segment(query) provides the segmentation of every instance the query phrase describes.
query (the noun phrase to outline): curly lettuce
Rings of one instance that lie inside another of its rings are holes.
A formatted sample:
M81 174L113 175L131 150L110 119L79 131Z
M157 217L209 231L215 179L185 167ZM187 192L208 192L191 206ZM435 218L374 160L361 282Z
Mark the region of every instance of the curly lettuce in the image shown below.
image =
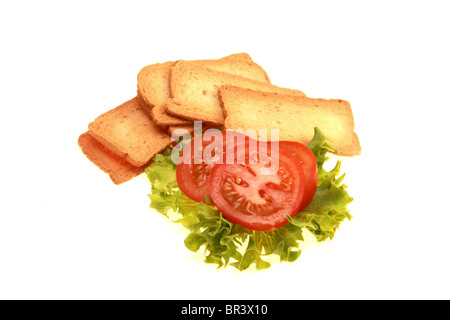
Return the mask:
M190 232L184 241L186 248L196 253L203 247L205 254L205 262L217 264L218 268L230 265L241 271L248 269L253 263L258 270L268 268L272 265L264 258L270 255L278 255L280 261L292 262L298 259L301 253L300 244L304 239L302 234L305 229L312 233L318 241L324 241L333 238L340 224L346 219L350 220L351 216L346 206L353 200L349 195L343 182L344 176L340 174L340 160L331 171L324 170L323 164L328 160L327 153L337 151L327 143L327 139L321 131L316 128L314 138L308 145L316 157L318 168L318 186L314 197L308 207L294 217L288 217L289 223L274 231L253 231L228 221L213 204L198 203L190 199L179 190L176 178L176 166L172 161L170 148L156 155L151 164L145 171L151 184L150 207L164 215L170 220L181 224Z

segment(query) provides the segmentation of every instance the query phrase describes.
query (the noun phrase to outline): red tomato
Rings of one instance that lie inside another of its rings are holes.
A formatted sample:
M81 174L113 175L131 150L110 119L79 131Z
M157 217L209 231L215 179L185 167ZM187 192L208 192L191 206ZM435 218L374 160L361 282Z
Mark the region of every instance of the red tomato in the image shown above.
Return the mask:
M309 148L302 144L298 142L290 141L279 141L279 149L287 151L296 157L300 162L302 166L304 172L305 178L305 192L303 197L302 204L299 211L301 211L307 207L313 198L315 194L317 187L318 178L317 165L316 159L314 154ZM271 142L269 141L266 145L265 150L261 152L266 152L270 155L272 150L271 149ZM258 142L257 149L258 151L262 145L263 147L265 142ZM248 142L247 147L248 149Z
M297 142L287 141L279 141L279 148L288 151L298 159L299 159L304 171L305 179L305 191L300 209L301 211L310 203L314 196L316 191L318 180L317 164L315 156L313 152L309 148L302 144Z
M177 181L180 189L183 193L191 199L198 202L205 202L205 197L209 196L209 179L211 170L216 163L224 163L225 150L232 143L235 145L240 144L244 144L249 141L249 137L239 133L227 131L219 131L215 130L196 137L189 142L184 148L178 162L176 172Z
M263 175L263 169L270 165L262 163L262 156L258 151L256 155L247 155L247 159L257 159L256 163L249 162L245 164L217 164L212 168L209 185L211 197L214 203L227 219L248 229L269 231L279 228L288 222L287 215L293 216L299 212L304 192L304 173L299 160L287 151L280 150L278 157L270 156L271 160L278 160L279 165L276 173L269 175Z

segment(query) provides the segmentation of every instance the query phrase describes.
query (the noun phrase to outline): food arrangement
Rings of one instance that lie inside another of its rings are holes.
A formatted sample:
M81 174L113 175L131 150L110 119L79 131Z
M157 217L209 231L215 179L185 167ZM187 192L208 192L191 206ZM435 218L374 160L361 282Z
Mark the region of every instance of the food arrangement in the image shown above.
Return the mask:
M253 264L258 270L271 266L265 256L277 254L281 261L295 261L300 255L304 229L310 231L318 241L332 239L341 222L352 218L346 206L352 201L343 183L344 175L340 173L340 159L329 172L324 167L329 152L342 156L358 156L362 150L355 130L353 116L349 102L339 99L320 99L307 97L302 91L273 85L264 69L253 61L248 54L238 53L217 60L171 61L146 66L138 73L136 97L96 118L78 140L81 150L95 165L108 174L115 184L124 183L145 172L151 185L150 206L174 221L182 224L190 232L185 241L186 248L195 252L204 247L205 262L245 270Z

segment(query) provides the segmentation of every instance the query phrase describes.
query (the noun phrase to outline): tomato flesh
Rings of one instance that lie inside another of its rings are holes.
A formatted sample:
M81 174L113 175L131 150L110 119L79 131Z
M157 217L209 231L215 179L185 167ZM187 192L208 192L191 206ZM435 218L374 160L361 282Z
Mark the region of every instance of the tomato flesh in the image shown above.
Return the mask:
M287 216L293 216L299 212L304 192L304 173L299 160L287 151L280 150L276 160L279 164L277 171L270 175L263 175L263 169L269 165L260 162L240 164L217 164L212 168L209 185L211 197L214 203L227 219L248 229L269 231L279 228L288 222ZM275 156L270 156L273 161Z
M301 206L299 211L301 211L307 207L312 200L315 194L317 187L318 177L317 166L317 162L314 153L306 146L298 142L290 141L279 141L278 144L280 150L284 150L288 152L294 156L299 160L304 172L305 180L305 190ZM266 152L270 155L272 151L271 141L267 142L258 142L257 149L259 151L263 151L259 149L263 147L264 152ZM249 148L249 143L246 143L246 148Z
M302 166L304 172L305 178L305 190L302 203L300 208L300 212L301 211L306 208L313 198L315 194L317 187L318 179L317 162L314 154L309 148L302 144L297 142L289 141L279 141L279 148L287 151L296 157L300 162Z
M210 195L209 186L209 181L211 170L216 163L223 163L226 149L228 145L232 144L236 145L246 143L251 139L243 134L235 132L212 130L191 140L183 149L178 162L176 172L177 181L180 189L183 193L191 199L197 202L206 202L205 198ZM186 154L187 150L191 153Z

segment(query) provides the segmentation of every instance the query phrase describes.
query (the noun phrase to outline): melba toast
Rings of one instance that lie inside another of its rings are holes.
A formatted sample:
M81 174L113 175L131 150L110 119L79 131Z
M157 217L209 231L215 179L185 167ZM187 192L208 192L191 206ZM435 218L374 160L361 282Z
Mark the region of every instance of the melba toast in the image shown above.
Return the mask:
M171 142L170 136L161 128L155 124L147 113L140 105L137 98L134 98L100 116L93 122L89 124L89 132L95 139L120 156L125 157L128 162L133 165L138 167L146 164L158 153L166 148Z
M164 127L171 125L179 125L190 124L192 121L168 115L165 111L165 106L167 101L170 97L169 86L169 76L170 70L175 63L176 62L169 61L168 62L155 64L144 67L138 74L137 85L138 88L137 95L142 106L149 114L157 125Z
M264 82L242 77L237 75L205 68L182 61L180 61L171 69L170 78L170 90L171 98L166 106L166 111L170 114L182 118L193 120L200 120L206 123L217 125L222 125L224 120L218 94L219 87L223 85L231 85L267 92L274 92L287 94L295 96L304 96L305 94L298 90L289 89L280 87Z
M344 100L332 99L318 99L273 93L262 92L231 86L221 86L220 91L220 98L225 118L224 129L241 129L245 130L252 129L279 129L279 140L298 141L306 146L314 136L314 128L318 127L330 140L330 145L337 149L340 155L353 156L360 154L361 148L358 137L354 131L354 121L350 103Z
M100 143L89 134L89 131L79 136L78 143L82 151L88 159L96 165L100 169L109 175L111 180L116 184L121 184L132 179L133 178L144 172L147 165L136 167L127 162L125 158L118 155L110 150Z
M172 61L155 64L145 67L139 72L137 81L138 93L144 108L149 113L156 124L162 126L187 125L193 121L180 118L166 113L165 106L170 97L169 84L169 77L171 68L176 64ZM244 53L234 54L216 60L200 60L184 61L187 63L237 75L269 83L271 83L267 74L258 64L254 63L249 55Z

